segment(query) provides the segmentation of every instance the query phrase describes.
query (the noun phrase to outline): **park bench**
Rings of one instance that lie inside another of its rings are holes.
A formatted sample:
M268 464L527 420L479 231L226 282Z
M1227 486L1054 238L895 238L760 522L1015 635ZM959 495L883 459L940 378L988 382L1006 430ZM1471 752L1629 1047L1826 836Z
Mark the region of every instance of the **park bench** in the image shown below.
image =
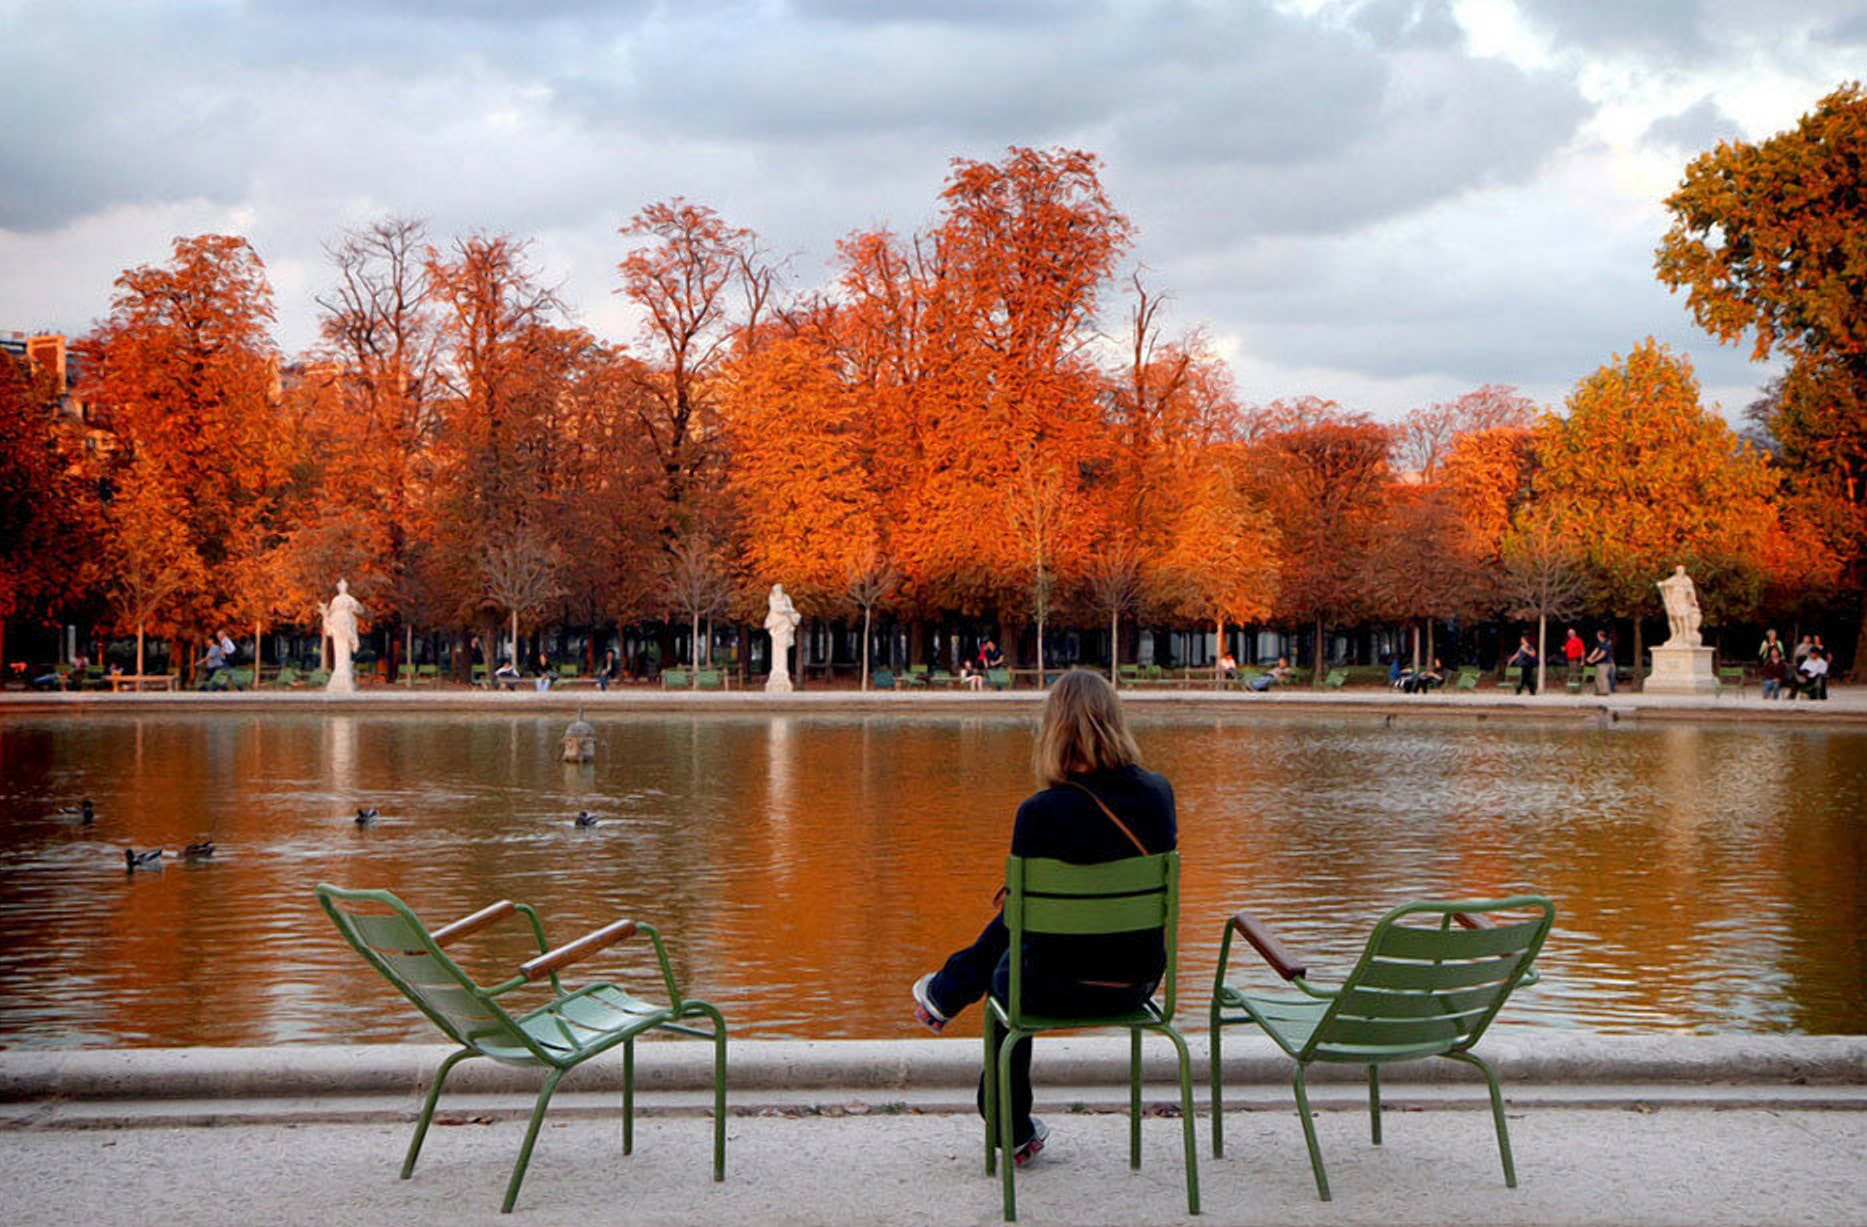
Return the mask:
M150 689L173 690L176 679L173 674L122 674L108 675L106 679L114 693L126 689L136 691Z

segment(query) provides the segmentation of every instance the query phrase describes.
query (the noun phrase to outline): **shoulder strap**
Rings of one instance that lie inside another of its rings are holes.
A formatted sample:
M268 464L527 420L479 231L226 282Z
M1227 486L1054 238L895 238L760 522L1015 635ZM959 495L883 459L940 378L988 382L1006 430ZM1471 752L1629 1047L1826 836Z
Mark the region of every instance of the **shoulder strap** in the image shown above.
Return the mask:
M1091 797L1098 807L1105 815L1135 846L1140 854L1144 856L1151 855L1148 848L1135 835L1132 831L1112 810L1101 798L1085 785L1073 780L1067 782Z

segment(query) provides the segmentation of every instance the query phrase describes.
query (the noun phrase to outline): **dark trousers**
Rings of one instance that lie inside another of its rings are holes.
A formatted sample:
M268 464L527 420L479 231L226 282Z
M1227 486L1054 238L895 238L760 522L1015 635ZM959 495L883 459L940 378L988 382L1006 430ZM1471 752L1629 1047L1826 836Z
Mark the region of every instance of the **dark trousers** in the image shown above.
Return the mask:
M1000 912L996 913L972 944L952 954L927 987L934 1004L949 1018L988 995L1002 1004L1008 1000L1010 975L1009 931ZM1026 1013L1076 1017L1122 1014L1134 1010L1153 995L1155 984L1116 988L1045 975L1041 966L1025 963L1022 981L1022 1004ZM1013 1047L1010 1076L1014 1146L1022 1146L1032 1135L1031 1041L1028 1037ZM989 1013L985 1029L995 1055L1003 1041L1003 1031ZM982 1072L977 1097L980 1113L984 1114L985 1079Z
M1519 677L1519 681L1515 693L1522 694L1526 688L1532 696L1536 695L1537 687L1536 666L1522 666Z

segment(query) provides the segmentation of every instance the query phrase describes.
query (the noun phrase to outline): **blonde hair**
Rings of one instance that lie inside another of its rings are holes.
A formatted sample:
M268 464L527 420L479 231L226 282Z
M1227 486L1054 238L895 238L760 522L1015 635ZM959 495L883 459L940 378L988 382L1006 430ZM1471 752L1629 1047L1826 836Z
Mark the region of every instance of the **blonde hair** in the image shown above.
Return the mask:
M1140 763L1140 752L1127 728L1118 696L1111 685L1098 673L1082 669L1070 669L1051 686L1033 751L1033 770L1039 781L1047 785L1063 783L1072 775L1113 769Z

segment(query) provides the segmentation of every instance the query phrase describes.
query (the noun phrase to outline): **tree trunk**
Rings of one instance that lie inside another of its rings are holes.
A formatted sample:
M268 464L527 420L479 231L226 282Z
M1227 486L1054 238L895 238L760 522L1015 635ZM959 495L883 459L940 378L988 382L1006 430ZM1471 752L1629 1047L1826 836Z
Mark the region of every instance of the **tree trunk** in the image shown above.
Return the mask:
M139 677L145 674L144 663L145 659L144 650L144 624L139 621L137 628L136 672Z
M1118 687L1120 649L1119 628L1119 611L1111 611L1110 638L1111 659L1109 669L1111 685Z
M1043 672L1045 665L1044 639L1045 619L1041 616L1036 619L1036 666L1039 675L1038 683L1040 690L1043 685Z
M520 662L522 658L519 642L519 629L518 612L515 607L511 612L510 616L511 658L515 669L521 669Z
M1546 634L1547 614L1539 611L1538 626L1536 679L1538 695L1544 694L1546 675L1545 661L1546 653Z
M1849 677L1859 680L1863 675L1863 668L1867 666L1867 584L1864 584L1861 596L1861 617L1853 655L1849 663Z
M1319 615L1314 623L1315 635L1313 649L1313 685L1320 687L1324 677L1324 621Z
M689 662L690 669L689 676L690 689L697 689L697 673L699 665L699 650L700 618L697 611L691 615Z
M1644 676L1641 668L1643 659L1644 637L1643 633L1644 629L1641 617L1636 613L1633 619L1633 655L1632 668L1633 686L1636 691L1644 692Z
M872 616L872 606L864 605L863 610L863 621L860 689L866 692L869 687Z

